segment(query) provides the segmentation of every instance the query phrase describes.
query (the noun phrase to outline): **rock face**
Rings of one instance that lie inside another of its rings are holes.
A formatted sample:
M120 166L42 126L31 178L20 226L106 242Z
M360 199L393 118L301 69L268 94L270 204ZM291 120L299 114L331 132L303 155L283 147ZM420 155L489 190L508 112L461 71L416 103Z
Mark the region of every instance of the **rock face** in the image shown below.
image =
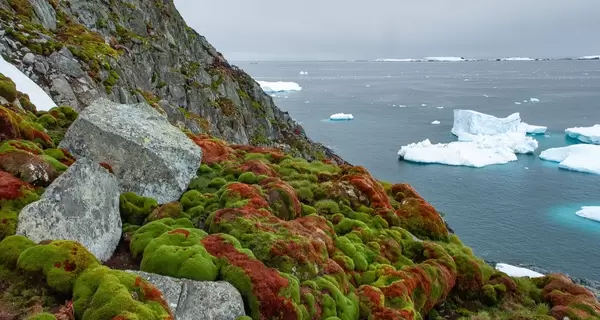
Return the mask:
M81 0L61 1L39 0L0 0L0 52L37 83L60 105L70 105L79 112L101 96L120 103L147 102L163 110L172 124L185 127L195 133L207 133L235 144L255 144L280 147L289 152L309 158L333 157L340 161L329 149L310 140L302 128L287 113L278 109L272 100L248 74L227 62L203 37L187 26L171 0L113 0L108 6L106 0Z
M157 287L161 291L175 315L175 320L194 320L198 319L209 320L233 320L245 315L243 300L239 292L230 284L226 282L203 282L180 279L148 273L140 271L128 271L140 276Z
M30 204L22 209L18 219L17 234L23 235L36 242L47 240L73 240L81 243L100 260L104 261L110 258L120 239L122 226L119 211L119 193L117 181L109 172L98 164L88 159L80 159L48 187L40 200Z
M83 157L92 159L97 162L108 164L117 178L122 192L134 192L139 195L153 198L162 203L178 200L201 164L202 150L183 133L168 122L166 118L146 103L127 105L118 104L106 99L99 99L86 108L68 130L59 147L68 149L77 158Z

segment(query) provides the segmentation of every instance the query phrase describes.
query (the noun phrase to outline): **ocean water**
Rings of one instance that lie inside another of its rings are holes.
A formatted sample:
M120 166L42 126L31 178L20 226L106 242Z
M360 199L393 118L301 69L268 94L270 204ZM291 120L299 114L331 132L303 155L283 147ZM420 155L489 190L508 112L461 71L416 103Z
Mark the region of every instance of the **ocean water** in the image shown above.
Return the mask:
M520 62L403 63L281 62L235 63L258 80L273 81L293 81L302 85L303 91L278 94L274 99L277 105L302 124L311 138L330 147L352 164L366 167L379 179L395 183L406 182L414 186L421 195L443 213L453 229L480 256L489 261L532 265L551 271L563 272L573 276L600 281L600 223L578 217L574 213L583 205L600 205L600 176L557 169L557 164L543 161L538 158L539 153L547 148L577 143L564 137L564 129L575 126L586 126L600 123L600 61L556 61ZM428 138L434 143L456 141L452 134L453 110L458 108L474 110L502 117L519 111L524 122L549 127L547 136L537 137L540 147L534 155L519 155L519 160L510 164L476 168L416 164L397 160L397 151L401 146ZM339 112L352 113L355 120L344 122L327 122L329 115ZM522 102L537 97L541 102ZM441 121L440 125L431 125L434 120ZM299 71L307 71L308 75L299 75Z

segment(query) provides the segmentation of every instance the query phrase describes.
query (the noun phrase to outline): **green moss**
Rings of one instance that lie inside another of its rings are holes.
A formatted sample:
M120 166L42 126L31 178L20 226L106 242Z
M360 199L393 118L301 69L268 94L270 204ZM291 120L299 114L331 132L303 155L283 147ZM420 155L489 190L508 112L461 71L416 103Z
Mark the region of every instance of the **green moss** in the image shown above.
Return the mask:
M256 175L252 172L244 172L238 177L238 181L242 183L249 184L253 184L257 183L257 179Z
M331 200L321 200L317 202L316 201L315 206L316 210L320 213L325 214L333 214L341 212L339 206L335 201Z
M42 159L49 164L58 172L65 172L68 168L69 167L65 165L59 161L55 158L51 156L44 154L45 155L41 155Z
M236 318L236 320L252 320L252 318L248 316L243 316Z
M141 265L141 270L148 272L179 278L185 278L200 281L212 281L216 280L219 270L216 263L216 259L205 250L199 241L207 235L205 232L197 229L183 228L178 228L162 234L161 236L152 240L145 249Z
M15 83L9 78L0 73L0 96L6 99L7 101L12 102L17 99L17 92ZM27 2L27 0L23 1Z
M74 311L77 319L88 320L123 319L136 319L159 320L169 319L173 316L169 314L168 308L160 291L140 277L124 271L114 270L104 267L87 269L76 281L73 292Z
M78 243L73 241L54 241L46 245L36 245L25 250L20 256L17 262L18 268L25 271L36 273L40 272L43 273L49 286L54 289L61 292L70 292L76 279L85 269L99 265L97 259L84 247Z
M31 5L28 0L8 0L9 3L15 12L19 15L29 18L33 17L33 9Z
M153 210L151 214L147 217L147 221L155 221L166 218L172 218L176 219L182 217L182 205L178 202L172 202L163 205Z
M212 103L215 108L220 109L224 116L231 117L237 115L238 111L234 104L232 100L228 99L229 98L220 97Z
M27 320L56 320L56 317L52 314L44 312L43 313L39 313L27 318Z
M17 235L6 237L6 238L0 242L0 263L10 269L15 269L17 266L17 261L22 252L31 247L37 245L32 241L23 236Z
M151 222L139 228L133 235L130 245L130 249L134 257L141 255L144 251L146 247L151 241L164 233L172 230L176 228L193 228L193 224L189 220L184 218L176 220L169 218Z
M257 146L270 144L269 143L269 139L267 138L263 128L258 128L252 135L250 138L250 143Z
M109 73L108 77L103 83L105 87L106 91L106 92L110 94L112 92L112 88L117 82L120 78L118 74L113 70L110 70Z
M158 205L157 201L155 199L139 196L132 192L131 192L121 194L119 204L120 211L121 217L124 222L136 225L141 225L148 216Z
M23 190L23 196L17 199L13 200L0 200L0 240L4 238L15 234L16 230L18 215L22 208L31 203L40 199L40 196L35 192L31 190Z

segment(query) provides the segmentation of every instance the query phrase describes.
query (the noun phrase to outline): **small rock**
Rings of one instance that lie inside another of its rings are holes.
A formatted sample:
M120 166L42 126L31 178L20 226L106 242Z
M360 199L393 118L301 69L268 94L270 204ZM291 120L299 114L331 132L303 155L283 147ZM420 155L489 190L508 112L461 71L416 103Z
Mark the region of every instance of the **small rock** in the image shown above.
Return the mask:
M119 210L119 191L116 179L105 169L98 164L88 159L79 159L71 167L48 187L40 200L30 204L23 208L18 218L17 234L26 236L33 241L38 242L45 240L71 240L79 242L84 246L100 260L105 261L110 258L120 239L122 225Z
M105 162L111 166L118 180L122 192L134 192L139 195L156 199L160 204L178 200L199 168L202 156L202 150L182 132L170 124L166 118L146 103L125 105L116 103L101 97L83 110L67 132L59 147L69 149L76 158L83 157L92 159L97 162Z

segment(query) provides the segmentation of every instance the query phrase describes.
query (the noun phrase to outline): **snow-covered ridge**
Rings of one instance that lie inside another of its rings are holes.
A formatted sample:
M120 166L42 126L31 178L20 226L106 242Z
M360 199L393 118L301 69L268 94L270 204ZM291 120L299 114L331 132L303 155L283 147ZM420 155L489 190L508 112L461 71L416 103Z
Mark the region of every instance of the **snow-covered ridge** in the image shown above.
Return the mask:
M527 57L509 57L501 59L503 61L535 61L535 59Z
M18 91L29 95L30 100L36 107L37 111L46 111L57 106L54 102L43 89L42 89L34 82L13 65L6 61L0 56L0 72L11 79L15 84Z
M577 215L584 218L600 222L600 206L585 206L580 209L582 210L577 211L576 214Z
M590 144L595 144L600 145L600 123L590 127L579 127L569 128L565 130L565 134L571 138L576 139L582 142Z
M298 83L292 82L287 82L279 81L275 82L261 81L257 81L265 93L276 93L296 91L301 91L303 87L300 87Z
M582 144L571 145L571 146L547 149L540 154L540 158L543 160L555 162L559 163L559 168L575 171L597 174L600 174L600 145Z
M500 271L503 272L512 277L528 277L532 278L543 277L544 275L540 273L536 272L532 270L507 264L503 263L498 263L495 268Z

